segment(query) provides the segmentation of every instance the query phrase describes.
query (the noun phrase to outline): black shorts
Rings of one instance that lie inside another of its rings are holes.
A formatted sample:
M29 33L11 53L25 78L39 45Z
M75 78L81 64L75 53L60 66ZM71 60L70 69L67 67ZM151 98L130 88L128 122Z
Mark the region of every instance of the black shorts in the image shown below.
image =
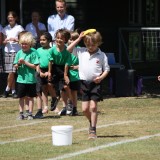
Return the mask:
M46 77L40 77L41 81L42 86L43 85L47 85L45 84L52 83L48 81L48 76ZM41 70L41 72L46 73L44 72L48 72L48 68L40 68Z
M29 97L36 97L37 96L36 91L36 83L32 84L17 83L17 92L18 98L21 98L26 96Z
M65 84L64 75L64 65L59 65L53 64L52 69L52 82L56 89L57 87L58 90L62 90L63 89Z
M93 100L99 102L97 101L101 101L103 100L101 88L101 84L97 84L93 82L89 82L82 80L81 79L81 83L82 97L82 101L88 101Z
M73 81L69 83L69 86L71 90L79 91L80 89L80 81Z

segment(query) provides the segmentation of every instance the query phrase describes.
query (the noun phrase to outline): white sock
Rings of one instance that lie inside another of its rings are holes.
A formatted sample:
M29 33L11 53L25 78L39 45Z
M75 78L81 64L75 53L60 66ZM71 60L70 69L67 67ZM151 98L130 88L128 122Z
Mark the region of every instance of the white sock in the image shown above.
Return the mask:
M12 94L15 93L15 88L13 91L12 89Z
M6 90L6 91L10 91L10 89L7 85Z

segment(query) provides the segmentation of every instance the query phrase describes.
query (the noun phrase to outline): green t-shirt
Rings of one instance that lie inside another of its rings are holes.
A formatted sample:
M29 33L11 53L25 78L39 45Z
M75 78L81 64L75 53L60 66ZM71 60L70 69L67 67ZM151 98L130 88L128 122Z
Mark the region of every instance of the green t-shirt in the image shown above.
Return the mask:
M36 83L35 71L36 73L35 69L31 68L24 64L21 64L18 69L17 72L18 76L17 78L17 82L27 84L31 84ZM18 51L17 53L13 64L18 64L18 60L21 58L25 59L24 60L29 62L30 63L37 65L39 64L39 62L37 54L38 54L36 50L32 48L31 48L29 52L23 52L23 50Z
M71 82L74 81L75 81L79 80L79 76L78 69L74 70L73 69L69 69L69 78ZM70 66L72 65L77 66L79 64L78 57L73 54L70 54L70 58L68 58L67 65Z
M70 59L70 51L69 53L66 49L66 46L65 49L61 52L57 51L56 45L52 47L49 51L50 55L49 53L49 61L53 61L54 64L59 65L65 65L67 60L68 60L69 57Z
M39 48L37 49L39 61L40 68L48 68L49 60L49 49L45 49L41 47L42 48Z

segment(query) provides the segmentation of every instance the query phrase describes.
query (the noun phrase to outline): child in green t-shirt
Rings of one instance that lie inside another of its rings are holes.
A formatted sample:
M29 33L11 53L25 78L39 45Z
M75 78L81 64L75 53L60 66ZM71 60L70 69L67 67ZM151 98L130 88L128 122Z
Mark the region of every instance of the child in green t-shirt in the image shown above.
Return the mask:
M32 113L33 111L34 101L34 97L36 97L36 80L35 76L36 68L39 63L37 52L36 50L32 48L35 44L35 40L31 33L29 32L27 32L20 36L19 44L20 44L22 49L19 51L18 51L14 60L14 66L17 70L17 75L18 73L17 80L17 93L19 100L19 113L20 111L19 119L22 120L24 119L23 110L24 112L25 99L27 98L29 102L29 111L28 120L33 119Z
M72 115L73 116L78 115L77 106L77 94L79 90L80 92L80 82L78 70L79 61L77 56L73 55L75 54L73 53L71 54L70 55L71 58L69 58L67 64L65 65L64 76L65 82L67 85L66 89L68 96L69 100L68 98L68 105L69 105L68 108L70 108L69 106L71 106L72 107L73 104L73 109L74 110L68 111L67 112L68 115ZM71 31L71 36L69 40L68 41L67 45L69 45L75 40L79 37L79 33L77 31L73 31L72 33ZM75 46L78 47L80 46Z
M52 37L50 33L48 32L44 32L40 37L40 41L41 47L37 49L39 61L38 69L37 70L39 74L37 74L37 105L38 111L35 116L34 118L43 118L43 113L48 113L48 92L52 98L50 110L53 111L58 112L57 104L58 102L58 98L57 100L55 89L51 81L48 81L48 68L49 60L48 55L49 57L50 42L52 41ZM42 100L43 102L44 108L42 112Z

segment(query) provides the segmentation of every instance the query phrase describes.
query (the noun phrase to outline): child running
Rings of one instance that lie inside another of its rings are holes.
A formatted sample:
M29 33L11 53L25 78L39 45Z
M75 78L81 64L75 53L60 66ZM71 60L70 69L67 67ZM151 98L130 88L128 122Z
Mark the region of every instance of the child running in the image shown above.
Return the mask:
M101 33L95 30L94 32L88 32L85 36L85 32L81 32L80 36L73 42L67 47L67 50L71 52L72 52L74 48L74 53L78 53L77 54L79 61L79 74L81 82L82 96L82 110L84 114L88 120L90 124L89 131L89 139L93 139L97 138L96 131L96 129L98 114L97 110L99 101L103 100L102 94L101 91L101 83L103 79L107 76L110 70L107 57L104 52L101 51L99 47L102 43L102 38ZM86 47L76 48L75 46L80 42L82 38Z
M36 83L35 72L36 67L39 63L37 53L35 49L32 49L32 48L35 44L35 40L31 33L29 32L27 32L20 36L19 44L20 44L22 48L21 50L17 52L14 62L14 66L17 70L18 77L17 78L17 88L18 90L17 94L19 99L19 113L20 111L19 119L22 120L24 119L24 115L23 115L26 97L27 97L29 106L29 111L28 120L34 119L32 115L34 103L34 97L36 97Z
M48 113L48 91L52 98L50 110L52 111L55 110L58 102L58 100L56 97L56 95L54 87L50 80L49 82L48 79L48 71L49 57L48 59L49 53L50 45L49 45L52 40L52 37L50 33L46 32L44 32L40 37L40 43L42 47L37 49L39 59L39 63L37 71L38 72L37 79L37 103L38 111L35 116L35 118L43 118L43 113ZM43 102L44 108L42 112L42 100ZM41 100L41 96L42 94L42 98ZM58 113L58 108L57 111ZM42 87L42 91L41 89Z

